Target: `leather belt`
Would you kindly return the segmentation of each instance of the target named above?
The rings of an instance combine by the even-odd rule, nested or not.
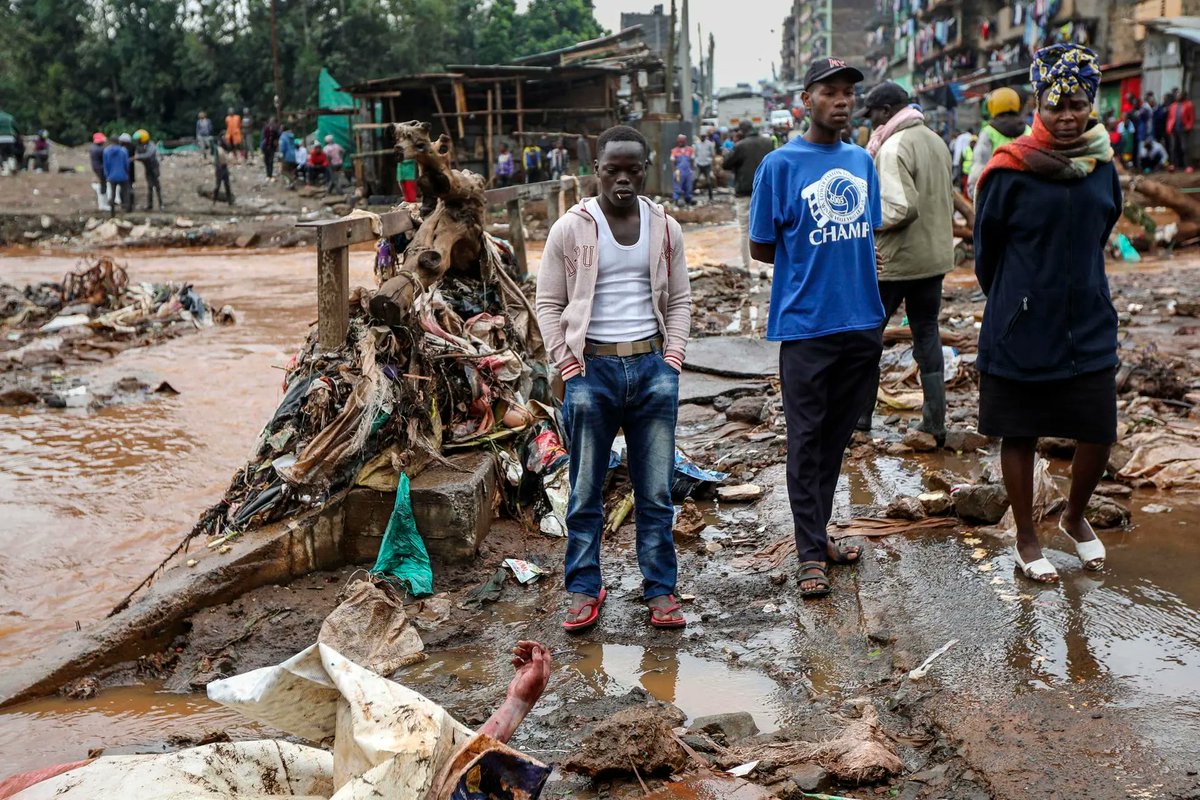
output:
[[[662,336],[634,342],[604,343],[586,343],[584,351],[586,355],[601,356],[616,356],[625,357],[646,354],[662,349]]]

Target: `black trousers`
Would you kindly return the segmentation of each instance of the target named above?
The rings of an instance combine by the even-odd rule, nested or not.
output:
[[[1171,134],[1169,138],[1170,156],[1170,160],[1173,166],[1178,169],[1184,169],[1188,166],[1187,151],[1188,137],[1190,134],[1185,131]]]
[[[839,333],[817,338],[784,342],[780,349],[780,378],[787,432],[787,485],[794,526],[797,551],[800,561],[827,561],[827,529],[832,514],[834,496],[844,454],[870,386],[870,377],[877,368],[882,349],[881,330],[873,329]]]
[[[268,148],[264,147],[262,151],[267,179],[271,179],[274,175],[274,165],[276,150],[273,148]]]
[[[878,286],[885,313],[885,326],[903,302],[913,337],[913,355],[922,376],[935,374],[941,376],[944,371],[944,359],[940,337],[939,320],[944,276],[938,276],[913,280],[879,281]],[[871,385],[871,391],[864,405],[864,428],[869,430],[871,414],[874,410],[881,372],[876,364]]]
[[[224,186],[227,201],[231,206],[233,203],[233,198],[230,183],[230,174],[227,166],[217,166],[215,172],[216,181],[213,192],[213,202],[217,201],[221,187]]]

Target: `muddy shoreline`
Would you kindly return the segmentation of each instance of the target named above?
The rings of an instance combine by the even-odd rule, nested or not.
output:
[[[833,572],[834,596],[824,603],[800,602],[791,564],[755,572],[745,560],[787,536],[790,526],[780,464],[784,455],[776,387],[768,377],[747,391],[745,378],[717,376],[681,412],[681,446],[701,463],[767,488],[757,505],[704,503],[706,525],[696,535],[679,537],[680,584],[690,628],[674,635],[647,627],[629,523],[605,544],[602,558],[610,597],[600,627],[583,639],[568,639],[559,628],[562,544],[503,520],[495,524],[475,563],[458,568],[435,563],[436,589],[451,610],[422,630],[428,659],[397,674],[470,725],[481,723],[503,694],[508,672],[504,654],[516,637],[539,638],[555,652],[556,668],[545,697],[513,742],[543,761],[562,761],[597,723],[624,707],[644,706],[652,698],[677,705],[689,719],[716,711],[749,711],[767,737],[813,739],[835,735],[857,711],[853,700],[865,697],[876,707],[904,762],[906,773],[882,787],[884,796],[961,798],[1044,796],[1187,797],[1200,793],[1187,743],[1200,733],[1200,710],[1192,700],[1170,697],[1200,675],[1194,635],[1200,601],[1195,585],[1146,555],[1157,547],[1169,564],[1195,563],[1197,543],[1185,533],[1200,519],[1195,501],[1184,494],[1140,489],[1118,501],[1133,511],[1133,527],[1105,532],[1111,566],[1099,579],[1080,574],[1064,541],[1049,537],[1050,557],[1069,577],[1059,589],[1040,590],[1013,574],[1010,541],[1003,532],[967,525],[871,540],[862,566]],[[276,663],[310,642],[356,566],[259,589],[194,616],[171,644],[72,688],[97,698],[59,701],[62,709],[103,699],[113,688],[146,685],[171,691],[195,691],[216,677]],[[1194,420],[1194,354],[1200,346],[1200,322],[1179,311],[1198,294],[1196,261],[1181,258],[1131,269],[1115,264],[1110,277],[1123,331],[1123,358],[1130,363],[1149,361],[1123,399],[1123,420],[1133,427]],[[940,469],[976,481],[999,452],[990,441],[964,452],[917,453],[905,440],[914,411],[880,405],[873,434],[856,439],[839,491],[834,520],[883,515],[896,496],[918,496]],[[764,315],[769,281],[718,267],[730,258],[717,231],[707,240],[694,228],[688,234],[714,250],[694,253],[697,335],[751,336]],[[489,577],[505,557],[526,558],[551,571],[529,587],[508,581],[499,600],[474,610],[458,608],[468,592]],[[947,280],[945,326],[969,340],[981,303],[965,270]],[[544,797],[636,797],[642,793],[633,777],[593,784],[557,772]],[[949,392],[951,426],[971,432],[976,395],[967,358],[963,380]],[[223,724],[205,712],[174,745],[143,732],[143,747],[183,746]],[[800,776],[782,777],[765,766],[758,778],[781,797],[798,796]],[[731,425],[732,402],[747,396],[763,399],[757,422]],[[909,671],[951,639],[959,640],[921,681],[908,680]],[[36,714],[36,705],[12,708],[0,722]],[[1145,609],[1133,629],[1119,621],[1130,607]],[[838,786],[835,793],[867,796],[880,790]],[[1174,507],[1168,514],[1143,511],[1155,505]],[[1062,476],[1065,462],[1055,459],[1051,471]],[[291,326],[300,330],[302,302]]]

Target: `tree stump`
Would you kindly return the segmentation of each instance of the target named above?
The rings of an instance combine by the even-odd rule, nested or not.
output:
[[[430,290],[451,269],[477,273],[482,248],[483,220],[486,207],[484,178],[471,172],[451,169],[451,141],[444,133],[435,141],[430,140],[430,124],[414,121],[394,125],[397,153],[399,157],[416,161],[418,166],[417,186],[422,196],[422,222],[402,256],[397,274],[383,283],[369,305],[373,316],[391,325],[401,325],[406,320],[417,292]]]

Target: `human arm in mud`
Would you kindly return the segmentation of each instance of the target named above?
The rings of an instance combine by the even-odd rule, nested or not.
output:
[[[563,247],[564,224],[556,223],[549,232],[538,272],[535,305],[536,315],[546,350],[551,362],[559,370],[564,382],[580,374],[582,367],[567,346],[562,316],[569,301],[568,292],[567,259]]]
[[[541,643],[530,641],[519,641],[514,649],[512,662],[517,671],[508,688],[504,702],[479,730],[478,734],[485,735],[501,742],[507,743],[517,728],[544,692],[551,670],[551,657],[549,652]]]
[[[692,308],[687,263],[681,228],[674,218],[667,216],[667,230],[672,243],[668,273],[668,298],[665,318],[666,336],[664,346],[664,360],[677,372],[681,372],[691,328]]]

